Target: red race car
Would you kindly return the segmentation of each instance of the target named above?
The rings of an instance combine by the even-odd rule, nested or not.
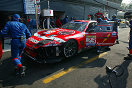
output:
[[[115,42],[117,36],[117,32],[113,32],[112,28],[113,28],[111,24],[105,23],[107,24],[99,24],[98,26],[96,21],[82,20],[74,20],[64,25],[60,28],[58,28],[50,30],[43,30],[36,33],[28,39],[26,45],[24,53],[27,57],[31,58],[31,59],[40,63],[52,63],[60,61],[65,57],[66,58],[72,57],[73,56],[84,49],[88,47],[95,46],[112,46]]]

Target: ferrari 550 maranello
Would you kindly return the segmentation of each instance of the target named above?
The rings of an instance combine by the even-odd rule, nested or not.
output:
[[[74,20],[64,25],[60,28],[56,28],[51,30],[43,30],[36,33],[28,39],[26,45],[24,53],[26,56],[37,62],[42,63],[52,63],[60,61],[64,58],[68,58],[73,56],[82,50],[88,47],[95,46],[112,46],[115,42],[117,35],[117,33],[113,31],[112,26],[111,24],[98,24],[98,26],[96,21],[80,20]]]

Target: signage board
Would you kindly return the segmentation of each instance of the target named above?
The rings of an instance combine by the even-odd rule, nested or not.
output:
[[[23,0],[24,6],[24,13],[27,14],[35,14],[35,1],[33,0]],[[38,10],[38,14],[40,14],[40,5],[38,5],[37,12]],[[40,3],[40,0],[36,0],[36,3]]]
[[[53,16],[53,10],[49,9],[44,9],[42,13],[43,16]]]

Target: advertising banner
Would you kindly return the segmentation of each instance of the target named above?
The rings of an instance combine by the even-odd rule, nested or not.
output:
[[[23,0],[24,6],[24,13],[27,14],[35,14],[35,0]],[[38,10],[38,14],[40,14],[40,5],[38,5],[37,12]],[[40,3],[40,0],[36,0],[36,3]]]

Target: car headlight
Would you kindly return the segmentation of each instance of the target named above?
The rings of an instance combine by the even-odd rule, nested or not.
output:
[[[52,41],[53,40],[44,40],[40,41],[37,45],[36,43],[37,46],[42,46]]]

